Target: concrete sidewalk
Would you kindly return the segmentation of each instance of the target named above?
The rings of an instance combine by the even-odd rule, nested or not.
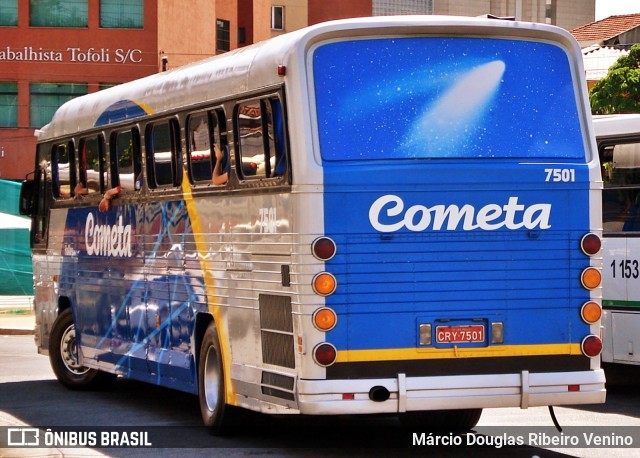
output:
[[[35,322],[35,317],[32,296],[0,296],[0,335],[30,335],[34,334]]]

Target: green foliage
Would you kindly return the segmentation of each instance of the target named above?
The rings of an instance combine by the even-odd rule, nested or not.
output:
[[[594,114],[636,113],[640,113],[640,44],[636,44],[632,46],[629,55],[619,57],[615,64],[610,67],[608,74],[595,85],[590,92],[590,100],[592,112]]]

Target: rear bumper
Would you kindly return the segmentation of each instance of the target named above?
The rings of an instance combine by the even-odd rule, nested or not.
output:
[[[604,403],[606,395],[604,371],[598,370],[575,372],[529,373],[469,376],[425,377],[406,377],[403,373],[392,379],[326,380],[298,380],[298,405],[301,413],[314,415],[399,413],[413,411],[509,407],[527,408],[537,406]],[[377,402],[370,399],[369,392],[373,387],[385,387],[389,392],[389,399]],[[343,394],[352,394],[354,399],[344,399]]]

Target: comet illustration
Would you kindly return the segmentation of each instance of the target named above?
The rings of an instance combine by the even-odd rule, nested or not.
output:
[[[446,92],[433,103],[429,105],[410,127],[401,146],[407,153],[411,150],[428,151],[440,157],[455,156],[455,152],[474,132],[479,122],[487,111],[491,101],[497,92],[506,67],[504,61],[497,60],[475,67],[465,74]]]

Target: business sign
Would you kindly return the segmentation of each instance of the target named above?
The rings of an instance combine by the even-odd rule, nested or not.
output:
[[[55,62],[78,63],[103,63],[134,64],[141,63],[143,51],[137,48],[120,48],[112,50],[108,48],[94,48],[92,47],[84,49],[79,47],[69,47],[64,50],[54,50],[39,48],[28,46],[17,48],[8,47],[0,49],[0,62],[4,61],[11,62]]]

